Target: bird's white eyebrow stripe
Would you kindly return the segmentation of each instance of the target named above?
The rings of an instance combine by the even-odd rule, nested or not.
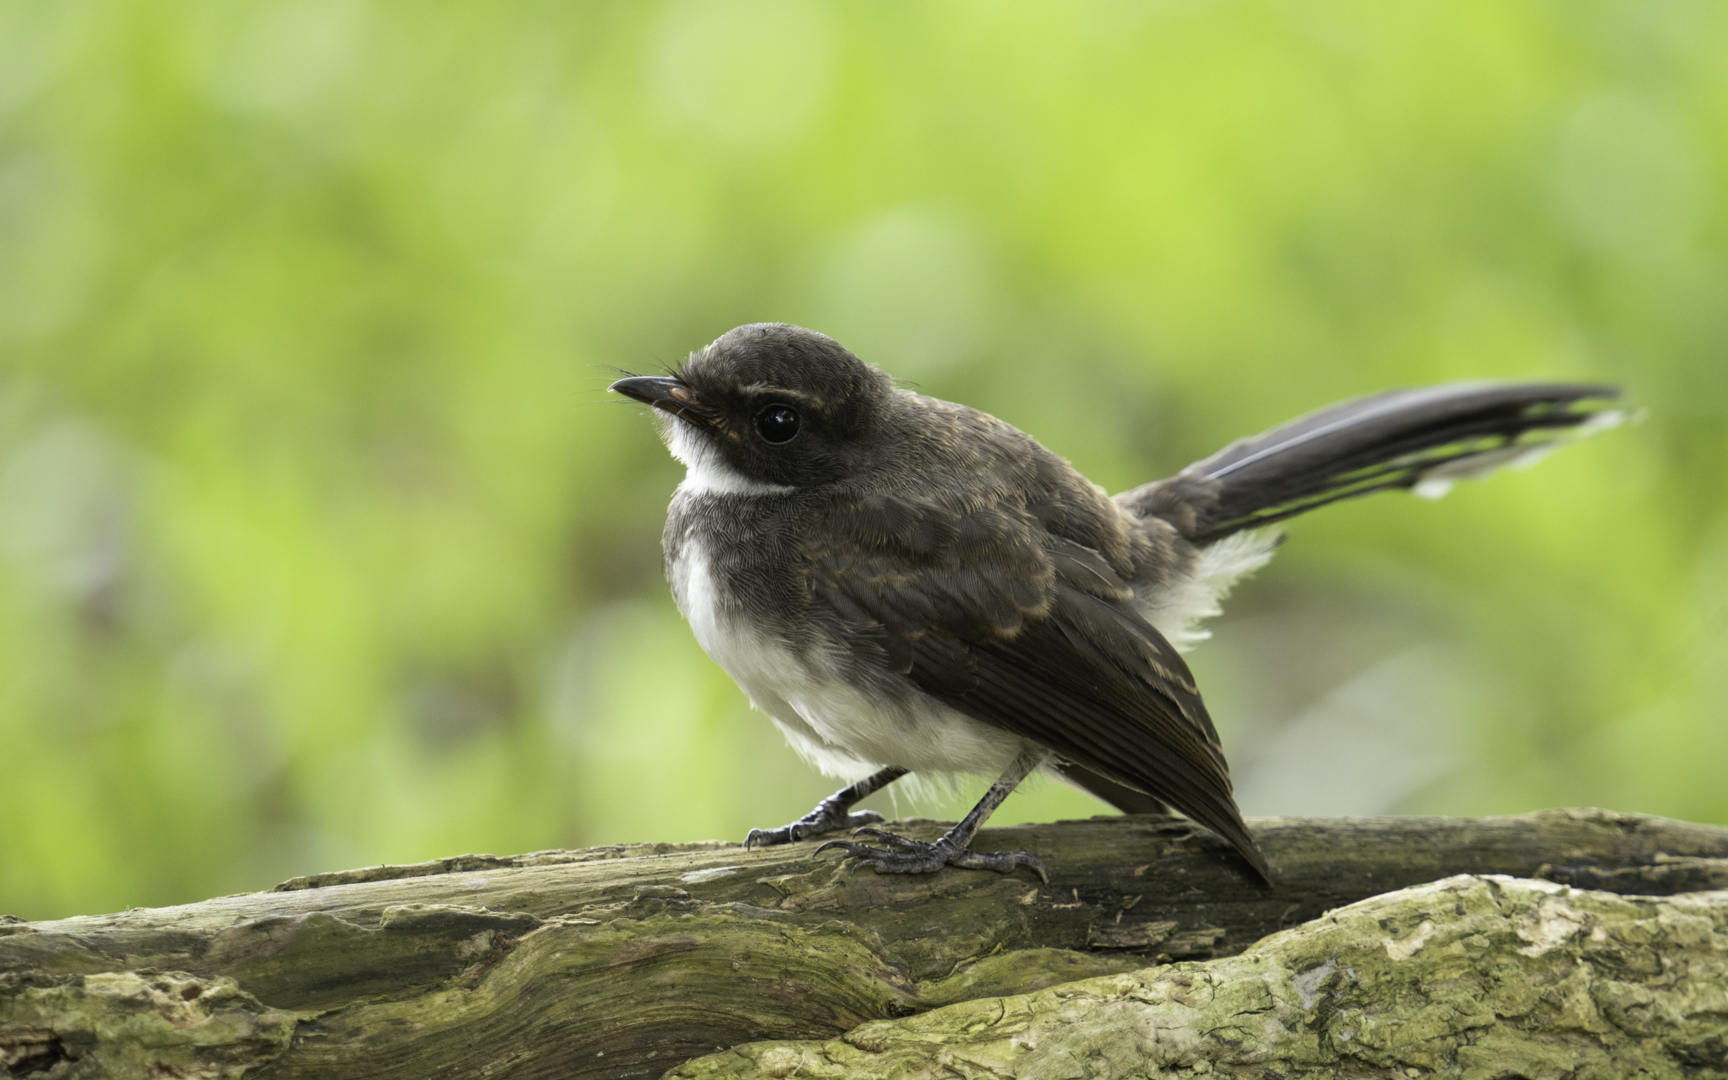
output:
[[[765,395],[778,396],[795,399],[806,402],[813,402],[817,400],[808,394],[787,388],[764,383],[752,383],[740,388],[741,392],[747,395]]]

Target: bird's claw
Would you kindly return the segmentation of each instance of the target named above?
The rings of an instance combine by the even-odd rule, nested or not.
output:
[[[868,835],[892,847],[905,851],[923,851],[936,848],[940,842],[928,843],[904,837],[879,828],[864,826],[852,830],[853,836]]]
[[[747,851],[757,846],[773,846],[792,843],[849,827],[862,827],[885,820],[883,815],[873,810],[846,811],[819,806],[816,810],[797,821],[772,829],[753,828],[747,835],[744,845]]]
[[[823,843],[812,854],[813,858],[830,849],[839,849],[857,861],[854,870],[867,866],[879,873],[930,873],[949,865],[969,869],[979,869],[1008,873],[1020,866],[1031,868],[1047,885],[1048,875],[1041,861],[1033,855],[1023,852],[980,853],[957,847],[946,836],[933,843],[915,840],[872,827],[861,827],[854,830],[853,835],[868,835],[899,850],[885,850],[853,841],[833,840]]]

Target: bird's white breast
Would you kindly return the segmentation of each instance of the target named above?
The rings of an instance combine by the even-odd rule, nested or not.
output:
[[[847,678],[829,649],[795,646],[754,626],[719,575],[711,556],[699,540],[687,539],[668,568],[674,596],[702,648],[780,728],[798,755],[828,775],[857,780],[889,763],[918,772],[998,773],[1009,765],[1023,744],[1019,738],[973,719],[907,685],[888,687],[887,681],[901,678],[883,670],[880,685],[858,684]]]

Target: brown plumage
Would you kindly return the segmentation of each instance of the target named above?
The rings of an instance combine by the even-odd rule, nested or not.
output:
[[[1263,878],[1271,872],[1235,806],[1224,752],[1191,673],[1169,638],[1212,607],[1232,578],[1264,561],[1270,544],[1213,559],[1234,532],[1366,491],[1431,483],[1525,451],[1524,433],[1577,426],[1592,417],[1572,403],[1613,393],[1597,386],[1449,387],[1390,394],[1337,406],[1233,445],[1175,476],[1112,498],[1025,433],[979,411],[902,390],[829,339],[794,327],[766,323],[730,331],[668,378],[626,378],[613,387],[665,412],[663,433],[691,472],[673,500],[665,535],[668,579],[699,640],[810,759],[836,773],[875,774],[788,827],[752,833],[752,842],[786,842],[875,818],[849,804],[907,771],[1007,771],[978,809],[934,846],[875,832],[893,851],[843,841],[837,846],[882,872],[914,872],[951,864],[1003,870],[1040,863],[1025,854],[987,855],[967,850],[975,829],[1027,771],[1048,767],[1133,813],[1172,806],[1226,838]]]

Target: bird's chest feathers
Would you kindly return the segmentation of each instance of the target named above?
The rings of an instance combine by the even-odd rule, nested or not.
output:
[[[781,623],[733,584],[739,569],[733,561],[718,559],[705,542],[688,539],[668,555],[667,572],[675,600],[703,650],[730,675],[756,706],[776,719],[798,750],[827,771],[841,774],[858,772],[856,755],[845,753],[846,735],[824,723],[825,703],[847,696],[847,689],[816,653],[794,645]]]
[[[730,588],[719,580],[717,569],[705,545],[698,541],[686,541],[668,561],[668,578],[677,605],[706,653],[718,660],[718,653],[725,651],[729,639],[744,628],[736,626],[743,618],[742,607],[730,593]]]
[[[769,696],[789,682],[797,683],[807,678],[806,668],[790,641],[789,622],[797,618],[796,600],[787,584],[795,575],[796,567],[769,565],[769,555],[782,547],[775,543],[772,526],[724,505],[725,500],[708,496],[689,500],[679,499],[668,528],[666,573],[675,600],[702,648],[751,694]]]
[[[666,534],[666,572],[676,602],[702,648],[785,733],[796,752],[829,774],[858,778],[889,762],[917,771],[1000,772],[1020,749],[1021,739],[962,715],[885,670],[847,665],[847,643],[828,639],[819,620],[814,619],[794,545],[785,542],[782,519],[712,493],[686,498],[675,499]]]

